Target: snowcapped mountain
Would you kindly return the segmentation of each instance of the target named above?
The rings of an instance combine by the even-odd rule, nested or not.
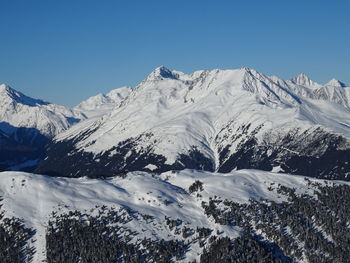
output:
[[[40,100],[31,98],[13,89],[6,85],[0,85],[0,101],[1,99],[0,118],[1,122],[5,122],[14,127],[32,128],[38,130],[43,135],[49,137],[53,137],[62,131],[67,129],[73,124],[85,118],[83,114],[63,106],[54,104]],[[11,133],[11,127],[6,127],[2,126],[1,129],[7,133]]]
[[[339,87],[345,88],[346,86],[344,83],[338,80],[333,78],[334,79],[332,79],[326,84],[324,85],[327,86],[337,87],[341,88]]]
[[[285,175],[253,170],[243,170],[225,174],[188,170],[155,174],[143,172],[134,172],[106,179],[72,178],[57,178],[20,172],[0,172],[0,230],[4,237],[1,244],[3,251],[9,251],[3,262],[15,262],[20,257],[22,262],[67,262],[114,262],[117,257],[119,262],[194,262],[231,262],[233,258],[238,262],[347,262],[349,251],[348,241],[350,234],[348,226],[350,189],[349,183],[310,179],[299,176]],[[11,255],[18,256],[14,261]]]
[[[89,117],[99,117],[109,112],[119,103],[128,96],[131,91],[131,87],[120,87],[122,88],[115,89],[111,91],[106,94],[101,93],[95,96],[93,96],[82,102],[75,107],[74,108],[75,110],[80,111]]]
[[[40,100],[31,98],[13,89],[6,85],[0,85],[0,100],[1,104],[0,111],[0,128],[2,135],[2,146],[0,149],[0,166],[4,169],[18,169],[16,167],[22,163],[22,166],[26,164],[32,166],[37,163],[38,159],[44,154],[44,146],[55,136],[79,121],[86,118],[82,113],[59,105],[53,104]]]
[[[291,81],[295,84],[309,88],[319,88],[323,85],[321,85],[311,80],[308,76],[303,73],[300,74],[291,79]]]
[[[75,177],[87,175],[92,176],[109,176],[126,170],[133,171],[138,170],[160,172],[190,168],[212,171],[229,172],[235,169],[246,169],[251,168],[269,171],[277,171],[325,178],[350,180],[350,106],[350,88],[333,80],[324,86],[316,83],[303,74],[287,81],[274,76],[270,77],[251,69],[197,71],[189,75],[160,66],[147,77],[109,113],[98,119],[84,122],[62,133],[55,138],[55,143],[51,145],[46,159],[38,168],[37,173]]]

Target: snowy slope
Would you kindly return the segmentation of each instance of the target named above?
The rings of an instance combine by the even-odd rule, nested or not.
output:
[[[125,170],[148,170],[149,164],[156,171],[189,168],[226,172],[234,169],[253,168],[303,174],[313,171],[313,176],[332,178],[339,172],[330,172],[335,166],[342,170],[341,178],[346,178],[350,172],[350,166],[343,167],[348,160],[350,129],[349,88],[333,80],[324,86],[316,83],[303,74],[287,81],[274,77],[270,77],[248,68],[229,70],[198,71],[189,75],[160,66],[141,82],[117,107],[97,121],[63,133],[56,137],[56,145],[52,146],[47,159],[37,172],[68,176],[78,176],[86,174],[103,174],[108,175]],[[315,158],[324,163],[327,158],[329,166],[316,169],[312,166]],[[310,162],[312,167],[301,165],[298,158]],[[319,140],[326,142],[322,145],[316,144]],[[339,155],[343,156],[340,164],[338,163]]]
[[[176,234],[164,223],[164,218],[181,219],[188,228],[206,227],[212,230],[212,234],[234,238],[240,235],[241,227],[220,224],[204,213],[203,202],[209,202],[215,195],[223,200],[227,199],[242,204],[247,203],[251,200],[268,200],[280,203],[287,200],[283,192],[271,190],[271,186],[283,186],[295,189],[297,194],[305,194],[314,195],[314,187],[310,186],[311,182],[326,186],[325,181],[307,180],[299,176],[284,175],[253,170],[243,170],[225,174],[212,173],[189,170],[185,170],[177,173],[169,172],[158,175],[141,172],[130,173],[124,177],[115,177],[107,179],[69,178],[57,178],[20,172],[0,172],[0,195],[3,199],[2,208],[6,217],[14,216],[24,220],[25,225],[36,230],[36,234],[32,238],[36,252],[34,256],[33,262],[42,262],[45,258],[45,233],[52,211],[62,214],[68,211],[78,210],[84,213],[96,213],[91,211],[99,206],[111,207],[116,210],[126,207],[133,212],[133,219],[124,224],[124,227],[136,232],[134,239],[147,237],[153,239],[182,239],[190,241],[190,237],[184,238],[181,233]],[[198,258],[203,248],[199,247],[198,241],[190,243],[189,249],[186,253],[185,262]],[[201,180],[204,189],[199,195],[189,193],[189,187],[197,180]],[[152,216],[152,225],[147,219],[141,218],[141,214]]]
[[[106,94],[101,93],[97,95],[93,96],[82,102],[77,105],[74,109],[83,113],[90,118],[93,117],[99,117],[109,112],[123,100],[128,96],[131,91],[131,87],[123,87],[112,90]]]

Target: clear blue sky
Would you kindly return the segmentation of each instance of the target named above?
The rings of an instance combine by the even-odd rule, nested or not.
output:
[[[285,78],[289,78],[303,71],[314,80],[323,83],[334,77],[350,85],[350,1],[280,1],[267,0],[263,1],[178,0],[174,1],[142,0],[138,1],[78,0],[0,0],[0,83],[5,83],[30,96],[44,99],[56,103],[71,106],[90,96],[125,85],[134,86],[156,67],[161,65],[188,73],[201,69],[252,67],[266,74],[272,74]]]

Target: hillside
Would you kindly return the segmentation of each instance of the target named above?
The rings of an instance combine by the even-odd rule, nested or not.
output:
[[[348,242],[350,235],[348,225],[350,197],[350,187],[348,183],[310,179],[299,176],[277,174],[253,170],[244,170],[223,174],[191,170],[186,170],[179,172],[168,172],[161,174],[134,172],[106,179],[73,178],[58,178],[18,172],[0,172],[0,190],[2,219],[0,225],[0,231],[22,233],[0,243],[3,247],[26,260],[32,258],[35,263],[46,259],[50,262],[76,262],[80,257],[84,262],[93,261],[113,262],[117,257],[119,262],[189,262],[195,260],[199,262],[222,262],[234,258],[241,262],[256,258],[261,262],[272,262],[278,258],[284,262],[346,262],[349,251]],[[0,252],[0,258],[5,256]]]

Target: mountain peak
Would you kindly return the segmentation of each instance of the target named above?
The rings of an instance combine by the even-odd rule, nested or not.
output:
[[[161,67],[158,67],[154,70],[152,72],[147,78],[147,80],[154,80],[171,79],[178,79],[178,74],[172,71],[164,66],[159,66]]]
[[[39,99],[36,99],[29,97],[18,91],[5,84],[1,84],[0,87],[0,97],[1,97],[3,101],[14,101],[14,102],[29,106],[45,105],[49,104],[49,103]]]
[[[342,82],[334,78],[332,78],[326,85],[326,86],[341,87],[346,87],[346,85]]]
[[[305,73],[301,73],[291,79],[294,83],[299,84],[311,81],[311,80]]]
[[[302,73],[292,78],[291,81],[296,84],[299,85],[311,88],[315,88],[320,86],[322,86],[317,83],[311,80],[306,74]]]
[[[124,100],[128,96],[132,89],[132,87],[125,86],[112,90],[105,94],[100,93],[85,100],[73,108],[83,112],[86,116],[91,117],[101,116],[113,108],[117,104]]]
[[[6,92],[7,93],[15,91],[16,90],[14,90],[9,86],[5,84],[0,84],[0,93]]]
[[[0,87],[0,92],[1,96],[5,96],[17,101],[19,98],[25,96],[25,95],[20,92],[17,91],[9,86],[10,85],[5,84],[1,84]]]

